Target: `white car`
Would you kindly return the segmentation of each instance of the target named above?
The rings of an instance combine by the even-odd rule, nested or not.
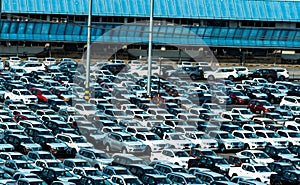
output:
[[[38,100],[36,96],[31,94],[27,89],[15,89],[13,90],[11,91],[13,92],[8,92],[4,94],[4,99],[18,100],[22,100],[25,104],[34,104],[38,102]]]
[[[273,131],[269,130],[258,130],[257,132],[256,130],[256,135],[269,144],[276,146],[288,146],[289,142],[287,142],[285,138],[282,137],[277,133]]]
[[[298,131],[290,130],[278,130],[277,132],[278,134],[286,139],[286,141],[288,141],[290,145],[299,145],[300,143],[300,133]]]
[[[287,69],[283,68],[273,68],[271,69],[275,69],[277,73],[277,77],[280,81],[284,81],[288,79],[289,79],[289,71],[288,73]]]
[[[149,132],[138,132],[140,133],[136,133],[135,137],[141,141],[141,142],[147,146],[145,152],[146,154],[150,154],[151,152],[155,152],[160,151],[165,148],[168,147],[169,147],[169,145],[157,135],[155,133]]]
[[[79,112],[82,116],[83,115],[87,116],[92,114],[96,114],[97,110],[96,106],[92,104],[87,103],[85,104],[75,104],[74,109],[75,107],[75,110]]]
[[[204,78],[209,79],[207,80],[224,79],[228,79],[232,81],[237,78],[238,78],[238,74],[236,70],[234,69],[236,68],[228,67],[223,67],[221,68],[216,69],[218,70],[212,71],[205,71],[204,74]]]
[[[238,130],[236,130],[232,132],[232,135],[239,139],[240,141],[244,143],[244,149],[262,149],[266,146],[266,142],[261,140],[259,137],[252,132],[250,131]]]
[[[244,150],[235,154],[238,156],[245,156],[250,158],[250,163],[253,164],[259,164],[268,165],[266,164],[270,163],[274,162],[274,160],[264,152],[259,150]]]
[[[232,108],[231,112],[234,113],[236,113],[243,117],[243,118],[248,119],[252,119],[254,115],[249,109],[245,108]]]
[[[160,152],[153,152],[150,157],[150,159],[151,161],[156,160],[163,160],[170,161],[175,164],[177,164],[186,168],[188,167],[188,161],[191,159],[193,159],[193,157],[190,157],[188,153],[186,151],[179,149],[165,149]]]
[[[275,172],[271,172],[271,170],[267,167],[263,165],[259,164],[251,164],[245,163],[240,167],[231,167],[229,170],[228,175],[229,177],[238,176],[250,176],[264,183],[270,184],[270,177],[272,174],[276,174]]]
[[[56,137],[57,138],[65,142],[71,150],[71,154],[76,154],[80,149],[81,148],[94,148],[94,147],[91,143],[87,142],[86,138],[84,136],[80,136],[75,134],[63,133],[65,134],[57,134]]]
[[[190,139],[193,144],[195,144],[197,148],[205,148],[213,150],[218,150],[218,142],[214,139],[210,138],[207,134],[208,133],[202,132],[187,132],[186,134],[185,132],[185,136]]]
[[[295,106],[300,106],[300,97],[294,96],[286,96],[284,97],[283,97],[280,103],[280,106],[284,105]]]
[[[111,164],[113,160],[108,154],[101,150],[95,149],[91,149],[81,148],[78,153],[77,153],[75,157],[78,158],[83,159],[89,162],[91,165],[92,166],[101,170],[103,170],[103,168]]]
[[[163,138],[166,143],[170,145],[170,147],[171,147],[179,149],[190,150],[192,147],[196,146],[186,137],[185,137],[183,133],[164,133]]]

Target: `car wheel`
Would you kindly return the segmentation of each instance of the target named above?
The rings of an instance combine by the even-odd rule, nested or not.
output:
[[[272,77],[268,77],[268,79],[267,80],[272,83],[273,81],[274,83],[274,79]]]
[[[127,148],[122,148],[121,153],[126,154],[128,153],[126,149]]]
[[[145,154],[147,155],[151,155],[151,151],[152,152],[150,147],[148,145],[145,150]]]
[[[273,98],[271,98],[270,103],[273,104],[275,103],[275,99]]]
[[[248,144],[245,144],[244,146],[244,150],[249,150],[250,148]]]
[[[280,76],[279,79],[281,81],[285,81],[285,77],[284,76]]]
[[[211,81],[213,81],[215,79],[213,75],[209,75],[211,76],[208,76],[208,80]]]
[[[220,151],[221,153],[225,153],[226,151],[226,149],[224,145],[221,145],[220,147]]]
[[[192,75],[189,77],[193,80],[196,80],[196,78],[197,80],[196,75]]]
[[[260,178],[256,178],[257,181],[262,182]]]
[[[281,185],[283,184],[279,181],[277,181],[272,184],[274,185]]]
[[[110,152],[111,150],[110,144],[109,146],[108,143],[105,147],[106,151]]]
[[[229,76],[228,78],[231,82],[232,80],[233,82],[234,78],[233,76]]]

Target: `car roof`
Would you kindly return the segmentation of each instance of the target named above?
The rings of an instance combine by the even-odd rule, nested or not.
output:
[[[169,175],[173,174],[182,176],[187,178],[196,177],[193,175],[188,173],[180,172],[172,172],[167,175]]]
[[[196,174],[202,174],[209,175],[213,177],[218,177],[225,176],[216,172],[210,171],[206,171],[204,172],[196,172]]]

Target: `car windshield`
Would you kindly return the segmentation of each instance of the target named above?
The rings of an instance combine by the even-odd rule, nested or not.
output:
[[[268,138],[280,138],[280,135],[278,133],[274,132],[269,132],[271,133],[266,133]]]
[[[72,138],[73,142],[76,143],[86,143],[87,142],[85,138],[81,137],[76,137]]]
[[[240,114],[252,114],[252,112],[250,110],[246,109],[245,110],[243,109],[239,111],[242,113]]]
[[[28,91],[20,91],[21,95],[30,95],[32,94]]]
[[[173,140],[186,140],[186,138],[181,134],[170,134],[170,138]]]
[[[185,179],[188,185],[189,184],[201,184],[201,181],[195,177],[188,177],[190,178],[185,178]]]
[[[81,162],[75,162],[75,165],[78,167],[89,167],[90,166],[88,162],[84,161],[79,161]]]
[[[19,169],[34,169],[34,168],[30,163],[24,162],[26,163],[16,163],[16,165],[17,165]]]
[[[223,134],[219,134],[220,138],[225,139],[234,139],[234,138],[231,134],[227,133],[221,133]]]
[[[11,159],[14,160],[22,160],[27,161],[28,160],[24,155],[20,154],[21,155],[11,155]]]
[[[126,184],[127,185],[142,185],[142,182],[140,181],[136,178],[128,178],[124,179],[124,180]]]
[[[30,138],[22,138],[21,141],[21,143],[31,144],[34,143]]]
[[[11,177],[6,173],[0,173],[0,177],[1,181],[3,179],[11,179]]]
[[[217,181],[229,181],[226,177],[222,176],[218,177],[214,177],[214,180]]]
[[[195,134],[196,138],[199,139],[209,139],[209,136],[205,134]]]
[[[216,159],[214,160],[216,164],[228,164],[228,162],[223,158],[219,159]]]
[[[267,154],[263,153],[254,153],[254,156],[259,159],[266,159],[270,158]]]
[[[170,179],[166,178],[159,178],[155,177],[155,183],[158,184],[172,184],[172,181]]]
[[[173,172],[180,172],[187,173],[187,171],[183,168],[173,168]]]
[[[63,165],[59,162],[49,162],[47,163],[48,167],[62,168],[63,168]]]
[[[59,139],[53,138],[47,138],[46,140],[45,138],[45,143],[62,143]]]
[[[98,109],[94,106],[90,105],[85,105],[84,108],[85,106],[85,110],[96,110]]]
[[[281,149],[277,149],[278,153],[283,154],[291,154],[291,152],[286,148],[279,148]]]
[[[137,140],[135,137],[131,136],[124,136],[122,137],[124,142],[138,141]]]
[[[288,135],[292,138],[300,138],[300,133],[294,132],[288,132]]]
[[[256,171],[259,172],[271,172],[271,171],[268,167],[264,166],[255,166]]]
[[[254,138],[258,138],[258,136],[257,136],[253,133],[244,133],[245,138],[249,138],[247,139]]]
[[[70,172],[66,171],[55,171],[56,176],[59,177],[73,177],[73,176]]]
[[[85,170],[87,176],[102,176],[102,173],[100,171],[96,170]]]
[[[154,135],[150,134],[152,135],[146,135],[147,140],[162,140],[158,137],[160,136]]]
[[[39,155],[41,159],[55,159],[55,157],[50,154],[41,154]]]
[[[98,159],[108,159],[111,157],[106,153],[95,153],[95,157]]]
[[[175,152],[175,156],[178,157],[189,157],[188,153],[184,151],[177,151],[179,152]]]
[[[118,169],[120,170],[115,170],[115,174],[119,175],[123,175],[130,174],[127,170],[123,169]]]

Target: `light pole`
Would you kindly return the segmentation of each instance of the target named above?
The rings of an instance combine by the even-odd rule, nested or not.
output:
[[[152,46],[153,30],[153,12],[154,4],[154,0],[150,0],[150,17],[149,34],[149,40],[148,57],[148,63],[147,84],[147,96],[150,97],[151,97],[151,83],[152,67]]]
[[[92,8],[92,0],[89,0],[88,20],[88,25],[87,42],[87,49],[86,66],[86,75],[85,88],[85,92],[84,99],[88,100],[90,95],[90,59],[91,51],[90,53],[91,47],[91,26]]]

